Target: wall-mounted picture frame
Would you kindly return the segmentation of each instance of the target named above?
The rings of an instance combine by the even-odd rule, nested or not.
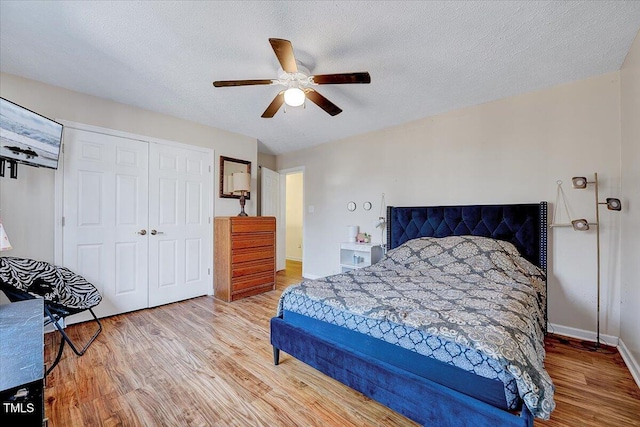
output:
[[[225,156],[220,156],[220,171],[219,194],[219,198],[231,198],[240,199],[240,193],[233,193],[233,187],[232,174],[238,172],[244,172],[251,174],[251,161],[242,160]],[[245,192],[245,199],[250,201],[250,192]]]

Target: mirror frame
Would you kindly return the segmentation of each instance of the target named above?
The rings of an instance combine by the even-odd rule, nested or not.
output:
[[[234,169],[238,169],[245,170],[241,165],[245,165],[247,174],[248,172],[251,176],[251,162],[249,161],[237,159],[225,156],[220,156],[220,165],[219,188],[219,198],[231,198],[240,199],[240,195],[229,193],[224,193],[225,168],[225,164],[227,164],[227,171],[229,171],[229,163],[234,164],[240,165],[241,166],[231,168],[235,170],[227,174],[228,177],[233,172],[238,172]],[[246,192],[245,197],[246,200],[250,200],[250,192]]]

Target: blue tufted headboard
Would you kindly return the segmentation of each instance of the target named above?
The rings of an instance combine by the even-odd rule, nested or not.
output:
[[[411,239],[421,237],[443,237],[455,235],[475,235],[493,238],[513,243],[523,256],[546,271],[547,251],[547,201],[533,204],[474,205],[456,206],[414,207],[398,207],[388,206],[387,211],[387,248],[392,249]]]

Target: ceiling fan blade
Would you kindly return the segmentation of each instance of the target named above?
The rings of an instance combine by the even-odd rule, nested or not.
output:
[[[297,73],[298,70],[291,42],[287,40],[275,38],[269,38],[269,41],[280,63],[283,70],[288,73]]]
[[[261,85],[269,85],[274,83],[274,81],[270,79],[263,79],[259,80],[240,80],[218,81],[213,82],[214,87],[226,87],[238,86]]]
[[[341,109],[326,98],[313,89],[311,88],[305,88],[304,91],[307,98],[324,110],[333,117],[343,111]]]
[[[261,117],[264,118],[272,118],[283,104],[284,102],[284,91],[281,91],[273,100],[264,112]]]
[[[370,76],[368,72],[356,72],[354,73],[348,73],[332,74],[318,75],[312,76],[313,80],[316,84],[353,84],[358,83],[367,84],[371,82]]]

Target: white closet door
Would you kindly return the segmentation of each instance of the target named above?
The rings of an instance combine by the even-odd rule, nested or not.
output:
[[[150,307],[207,294],[210,288],[211,230],[209,212],[211,189],[211,158],[200,152],[173,146],[151,143],[150,147],[149,166],[150,187],[149,226],[149,303]]]
[[[131,139],[65,127],[64,143],[63,238],[63,265],[80,274],[96,286],[104,299],[95,309],[96,314],[102,317],[147,307],[148,278],[147,273],[148,173],[148,143]]]

